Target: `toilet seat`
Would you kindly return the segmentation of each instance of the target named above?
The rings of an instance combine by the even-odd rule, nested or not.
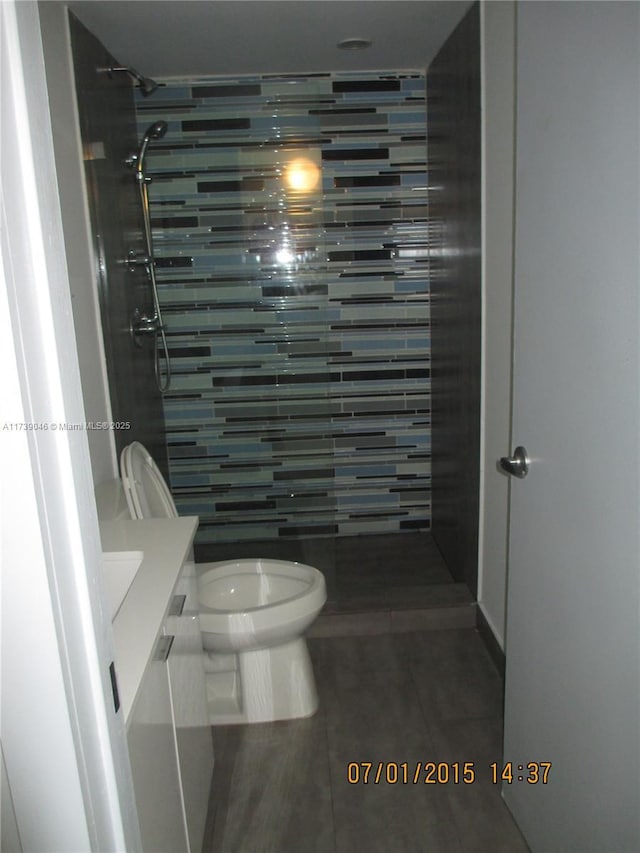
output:
[[[324,576],[315,568],[304,564],[263,558],[256,558],[200,564],[206,570],[198,575],[200,623],[206,648],[213,651],[226,652],[262,648],[278,644],[286,636],[301,635],[315,619],[326,600],[326,586]]]
[[[140,442],[134,442],[123,449],[120,460],[121,478],[128,507],[132,517],[137,519],[162,517],[169,518],[178,517],[178,512],[165,480],[152,457]]]

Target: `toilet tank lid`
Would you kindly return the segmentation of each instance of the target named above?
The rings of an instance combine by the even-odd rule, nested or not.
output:
[[[122,450],[120,461],[120,467],[122,483],[129,510],[133,519],[161,517],[178,517],[174,501],[163,476],[149,452],[140,442],[133,442]]]

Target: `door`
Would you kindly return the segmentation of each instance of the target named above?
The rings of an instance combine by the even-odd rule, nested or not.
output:
[[[517,138],[513,442],[526,447],[531,461],[527,477],[511,481],[510,562],[506,647],[505,762],[512,762],[513,780],[503,785],[503,794],[533,851],[618,853],[640,850],[640,720],[638,596],[640,582],[638,477],[640,456],[638,329],[640,219],[639,215],[639,9],[639,3],[539,3],[519,3],[517,34]],[[552,762],[546,784],[532,776],[529,762]]]

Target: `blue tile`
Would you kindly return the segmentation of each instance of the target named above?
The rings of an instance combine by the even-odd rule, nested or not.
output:
[[[150,188],[160,291],[172,347],[180,349],[180,371],[165,405],[170,455],[170,477],[180,510],[201,515],[200,541],[297,535],[301,528],[337,527],[338,534],[400,530],[429,523],[429,499],[414,507],[406,479],[407,469],[415,473],[423,490],[427,482],[423,458],[430,446],[426,414],[415,414],[429,408],[429,380],[415,373],[429,363],[428,259],[415,253],[427,244],[426,200],[417,189],[428,182],[420,142],[404,142],[402,136],[426,137],[423,74],[349,73],[292,77],[260,75],[162,82],[153,100],[139,99],[139,134],[160,117],[170,123],[166,137],[148,150],[149,172],[157,178]],[[295,141],[295,150],[309,148],[322,163],[322,192],[305,193],[287,191],[277,174]],[[310,525],[308,507],[320,486],[318,526]],[[286,236],[293,260],[284,264],[276,258]],[[325,468],[322,478],[304,475]],[[232,507],[245,505],[241,519]],[[390,175],[398,186],[384,185]]]

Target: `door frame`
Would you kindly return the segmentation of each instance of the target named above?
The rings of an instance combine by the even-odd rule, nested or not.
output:
[[[135,849],[140,845],[124,724],[113,705],[108,667],[113,658],[112,626],[103,599],[101,551],[66,264],[37,3],[7,0],[0,4],[1,34],[2,231],[0,279],[0,344],[7,377],[3,385],[0,448],[4,484],[2,502],[2,748],[17,830],[22,848],[29,851]]]

